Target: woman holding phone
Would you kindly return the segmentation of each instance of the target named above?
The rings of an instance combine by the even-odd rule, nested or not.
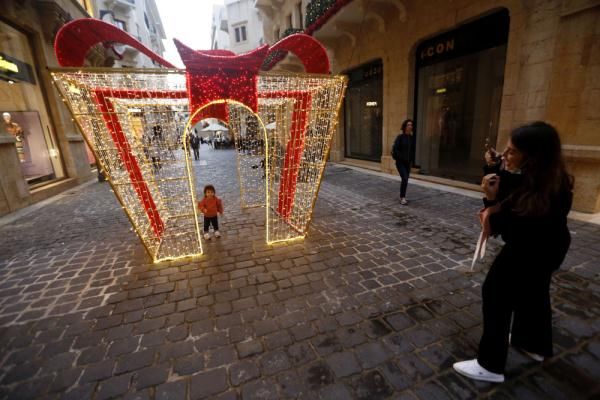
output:
[[[509,344],[538,362],[553,355],[550,296],[549,291],[552,273],[558,269],[564,259],[570,244],[570,235],[567,226],[567,215],[571,207],[573,182],[565,167],[561,151],[560,138],[555,128],[545,122],[534,122],[513,130],[505,150],[502,155],[502,165],[499,171],[487,174],[482,181],[485,208],[479,213],[484,232],[501,236],[505,244],[491,266],[482,288],[483,312],[483,334],[480,341],[478,357],[472,360],[455,363],[454,368],[457,372],[472,379],[493,382],[503,382],[505,366]]]

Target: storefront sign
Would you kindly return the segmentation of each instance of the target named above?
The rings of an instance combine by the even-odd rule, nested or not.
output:
[[[425,41],[418,46],[416,54],[417,67],[421,67],[452,59],[494,47],[506,44],[508,39],[509,23],[509,16],[507,10],[503,10],[493,14],[463,25],[454,30]]]
[[[0,53],[0,78],[9,81],[22,81],[29,82],[33,84],[36,83],[33,72],[32,68],[30,65],[10,56]]]
[[[436,55],[442,55],[450,52],[454,50],[455,46],[455,42],[454,38],[452,38],[447,40],[434,44],[422,49],[420,55],[421,60],[426,60],[424,59],[430,58]]]
[[[349,78],[349,84],[350,86],[358,84],[362,84],[362,82],[372,80],[379,80],[383,79],[383,64],[381,60],[375,60],[375,61],[362,65],[351,70],[346,72]]]

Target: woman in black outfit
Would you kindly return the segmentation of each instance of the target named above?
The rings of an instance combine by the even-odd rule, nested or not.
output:
[[[392,149],[392,156],[396,163],[396,167],[401,178],[400,193],[400,202],[403,206],[408,204],[406,198],[406,193],[410,171],[410,162],[413,133],[413,121],[410,119],[406,119],[401,126],[401,132],[395,140]]]
[[[504,382],[504,371],[509,344],[538,362],[553,355],[552,342],[551,310],[549,289],[552,273],[558,269],[564,259],[570,244],[570,235],[567,226],[567,215],[571,207],[573,182],[571,177],[566,171],[561,152],[561,145],[558,133],[552,126],[543,122],[536,122],[514,129],[503,155],[504,169],[495,174],[491,173],[483,177],[482,186],[485,192],[484,209],[479,213],[484,234],[501,235],[505,244],[491,266],[482,288],[483,312],[483,331],[477,359],[455,363],[454,370],[472,379],[495,382]]]

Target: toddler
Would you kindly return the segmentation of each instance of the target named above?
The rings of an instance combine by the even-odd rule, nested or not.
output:
[[[213,185],[206,185],[204,188],[204,198],[198,203],[198,207],[204,216],[204,240],[210,240],[211,238],[209,231],[210,225],[213,226],[215,237],[219,238],[220,234],[218,224],[218,214],[223,215],[223,208],[221,200],[215,195],[215,189]]]

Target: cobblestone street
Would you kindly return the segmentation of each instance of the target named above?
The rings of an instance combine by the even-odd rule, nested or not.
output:
[[[17,399],[239,399],[466,399],[492,397],[498,399],[582,399],[600,396],[600,226],[569,220],[573,241],[567,259],[552,281],[555,357],[539,364],[510,349],[505,384],[487,384],[469,380],[453,372],[453,362],[474,357],[481,332],[481,282],[501,243],[495,239],[488,245],[488,255],[473,274],[468,271],[479,229],[475,215],[481,200],[411,184],[408,190],[409,207],[398,205],[398,181],[338,165],[328,165],[307,239],[286,244],[265,245],[264,208],[241,210],[233,150],[210,150],[203,145],[200,161],[194,162],[199,187],[212,182],[224,204],[226,214],[219,220],[223,237],[203,243],[205,254],[198,259],[152,264],[107,184],[92,183],[66,192],[55,201],[0,228],[0,398]]]

